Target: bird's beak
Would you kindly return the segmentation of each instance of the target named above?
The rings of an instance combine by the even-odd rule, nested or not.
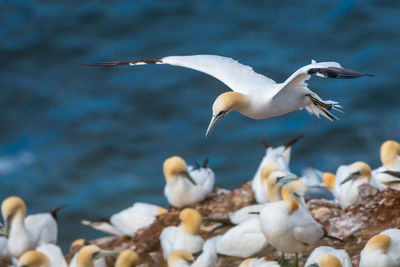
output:
[[[105,250],[101,250],[97,252],[93,258],[93,260],[95,260],[105,257],[110,256],[114,256],[118,254],[118,253],[114,251]]]
[[[197,185],[195,181],[194,180],[187,171],[184,171],[180,173],[180,175],[189,180],[192,184],[196,186]]]
[[[340,185],[342,185],[347,182],[355,179],[359,178],[361,174],[358,170],[357,172],[355,172],[351,174],[340,183]]]
[[[6,218],[5,225],[5,230],[3,227],[2,232],[3,235],[4,233],[5,238],[8,239],[10,233],[12,220],[13,219],[13,215],[12,214],[10,215]]]
[[[287,175],[280,177],[277,178],[277,183],[286,184],[290,182],[298,179],[298,177],[296,175],[289,173]]]
[[[214,128],[220,120],[224,117],[223,115],[217,116],[218,115],[213,115],[210,122],[206,132],[206,138],[208,138],[208,137]]]

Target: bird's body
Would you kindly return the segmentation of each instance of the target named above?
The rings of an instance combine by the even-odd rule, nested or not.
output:
[[[203,247],[202,252],[193,263],[190,267],[216,267],[217,265],[218,258],[216,244],[218,237],[216,237],[208,239],[204,244]]]
[[[263,258],[249,258],[240,263],[242,264],[240,264],[238,267],[279,267],[281,266],[278,262],[274,261],[267,261]]]
[[[213,188],[215,176],[211,169],[205,168],[196,169],[187,165],[185,161],[180,157],[174,156],[165,160],[163,166],[163,172],[167,182],[164,188],[164,193],[170,205],[180,208],[189,205],[203,201],[211,192]]]
[[[225,233],[222,236],[216,243],[218,253],[224,255],[244,258],[253,256],[259,253],[268,247],[268,242],[261,230],[259,217],[255,217],[242,222],[236,226],[230,229]]]
[[[34,250],[39,245],[49,243],[56,243],[58,230],[57,227],[57,223],[54,217],[49,213],[44,213],[32,215],[26,217],[26,206],[23,200],[17,197],[10,197],[2,202],[2,213],[4,220],[9,225],[5,227],[8,229],[8,250],[12,256],[18,258],[25,252],[29,250]]]
[[[359,193],[358,188],[361,184],[370,184],[371,178],[371,169],[366,163],[362,162],[356,162],[349,165],[343,165],[339,167],[336,173],[336,180],[335,178],[333,193],[336,199],[339,201],[340,205],[343,209],[353,204],[357,201],[359,197]]]
[[[109,221],[99,221],[94,222],[83,220],[82,223],[98,230],[115,235],[132,235],[139,229],[147,227],[152,224],[155,220],[156,216],[160,215],[167,212],[167,210],[161,207],[156,205],[138,202],[134,204],[134,205],[115,214],[110,217]]]
[[[371,267],[375,266],[386,267],[396,267],[400,266],[400,229],[387,229],[379,234],[372,237],[367,243],[365,247],[361,252],[360,257],[360,267]]]
[[[163,253],[164,259],[168,258],[169,254],[175,250],[179,250],[183,249],[191,253],[196,253],[201,251],[203,246],[204,240],[197,234],[200,228],[201,220],[201,216],[196,210],[192,209],[184,209],[180,214],[181,223],[178,227],[174,226],[170,226],[163,229],[160,236],[160,241]]]
[[[307,267],[313,264],[320,264],[317,266],[319,266],[323,267],[321,263],[323,260],[324,255],[331,255],[337,258],[341,265],[341,267],[352,267],[351,259],[350,258],[346,251],[342,249],[335,249],[331,247],[326,246],[322,246],[313,250],[313,251],[308,258],[305,264]],[[325,265],[328,266],[336,266],[334,265]]]
[[[246,206],[238,210],[231,214],[230,219],[230,220],[233,224],[237,225],[251,218],[258,218],[258,214],[254,214],[257,213],[259,213],[264,206],[264,204],[254,204],[256,205],[252,205]]]
[[[313,219],[309,212],[299,205],[297,201],[292,199],[264,204],[266,206],[261,210],[260,217],[260,223],[262,231],[264,234],[270,245],[281,251],[289,253],[301,252],[306,250],[308,246],[315,243],[325,236],[325,232],[322,226]]]
[[[45,244],[38,246],[35,250],[42,253],[48,258],[50,265],[50,267],[68,267],[67,263],[61,250],[57,245],[51,244]]]
[[[380,190],[384,190],[389,187],[396,190],[400,190],[400,144],[395,141],[390,140],[385,142],[381,146],[380,153],[381,163],[382,161],[382,166],[374,170],[372,175],[373,181],[377,186]]]
[[[343,69],[337,62],[323,62],[317,63],[314,61],[293,73],[287,80],[282,83],[277,83],[271,79],[263,75],[256,73],[251,67],[241,64],[237,61],[231,58],[214,55],[193,55],[191,56],[171,56],[162,58],[146,60],[137,60],[118,62],[106,62],[102,63],[82,64],[89,66],[107,66],[126,65],[131,66],[147,64],[166,64],[184,67],[196,70],[210,75],[216,78],[228,86],[233,92],[224,93],[219,96],[214,103],[213,108],[213,116],[207,131],[206,136],[208,136],[217,123],[231,111],[235,110],[248,117],[255,119],[264,119],[279,116],[305,107],[307,111],[319,117],[321,115],[331,120],[336,118],[328,111],[340,106],[335,101],[324,101],[308,88],[306,81],[310,78],[311,74],[315,74],[319,76],[335,78],[356,78],[364,75],[354,71]]]
[[[262,182],[261,176],[261,172],[263,168],[269,165],[274,166],[274,170],[281,170],[285,171],[290,172],[289,168],[290,158],[290,148],[285,149],[284,145],[279,147],[275,148],[270,147],[266,149],[266,153],[259,165],[259,166],[252,180],[252,189],[255,195],[255,200],[256,198],[257,203],[264,203],[268,202],[268,192]]]

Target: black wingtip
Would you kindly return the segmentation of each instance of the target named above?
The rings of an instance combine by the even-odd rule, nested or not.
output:
[[[293,146],[296,143],[306,135],[302,134],[298,136],[297,136],[294,138],[288,141],[285,145],[285,149],[286,149]]]
[[[209,160],[209,158],[206,158],[203,163],[202,167],[204,168],[208,168]]]
[[[49,212],[56,221],[58,222],[58,212],[62,209],[66,207],[68,205],[63,204],[65,205],[62,205],[58,207],[53,209]]]
[[[263,139],[260,139],[261,144],[267,149],[267,148],[272,147],[270,144]]]

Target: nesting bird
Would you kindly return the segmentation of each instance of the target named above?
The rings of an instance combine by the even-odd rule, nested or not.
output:
[[[115,267],[133,267],[138,265],[139,263],[139,258],[136,252],[135,252],[131,250],[127,249],[120,252],[115,263]]]
[[[313,251],[309,256],[305,264],[306,267],[316,266],[321,267],[352,267],[352,263],[350,258],[346,251],[344,250],[335,249],[331,247],[326,246],[322,246],[313,250]]]
[[[153,223],[158,215],[164,214],[168,211],[160,206],[144,203],[138,202],[132,206],[117,213],[113,215],[107,220],[94,221],[82,220],[82,224],[87,225],[95,229],[114,235],[118,236],[123,235],[132,235],[139,229],[147,227]]]
[[[111,256],[115,256],[117,253],[113,251],[102,250],[98,247],[94,245],[89,245],[82,247],[79,252],[74,255],[73,259],[72,259],[69,267],[91,267],[106,266],[104,261],[104,257]]]
[[[323,226],[316,222],[314,219],[306,209],[299,205],[297,201],[286,194],[283,194],[284,200],[265,204],[265,205],[260,214],[260,223],[262,231],[269,243],[271,245],[280,251],[290,253],[295,253],[305,251],[307,247],[317,242],[323,238],[328,236]]]
[[[255,194],[255,198],[258,203],[264,203],[268,202],[268,194],[266,190],[266,180],[271,172],[275,170],[280,170],[290,172],[289,166],[291,153],[291,148],[296,142],[302,138],[302,136],[298,136],[286,143],[285,145],[274,148],[264,140],[262,140],[262,143],[266,149],[266,153],[259,165],[255,175],[252,180],[252,189]]]
[[[400,190],[400,144],[395,141],[390,140],[385,142],[381,145],[380,153],[381,163],[382,161],[382,166],[373,171],[373,178],[377,185],[380,190],[384,190],[389,187],[396,190]]]
[[[48,243],[57,243],[57,223],[53,215],[49,213],[44,213],[32,215],[26,217],[26,207],[25,203],[21,198],[13,196],[6,199],[2,202],[1,209],[3,218],[6,224],[6,237],[8,237],[8,250],[12,256],[18,258],[25,252],[29,250],[34,250],[38,245]]]
[[[20,258],[18,262],[18,267],[57,267],[54,265],[50,265],[50,262],[48,258],[42,253],[37,251],[31,250],[23,254]]]
[[[344,79],[353,78],[357,78],[367,74],[362,74],[355,71],[342,68],[339,63],[333,62],[317,62],[312,60],[310,64],[300,68],[282,83],[277,83],[271,79],[263,75],[257,73],[250,67],[239,63],[231,58],[214,55],[193,55],[191,56],[172,56],[154,59],[125,61],[105,62],[100,63],[82,64],[89,66],[111,66],[124,65],[131,66],[147,64],[166,64],[190,68],[211,75],[226,84],[234,92],[226,92],[218,96],[212,107],[212,117],[206,132],[206,137],[210,134],[217,124],[220,121],[232,111],[236,111],[245,116],[255,119],[265,119],[278,116],[304,108],[310,113],[318,117],[322,115],[330,120],[337,119],[329,111],[340,107],[336,101],[324,101],[307,87],[307,80],[314,74],[321,77],[330,78],[340,78]]]
[[[179,216],[181,223],[178,227],[174,226],[171,226],[164,228],[160,236],[160,240],[163,253],[164,259],[167,259],[170,253],[175,250],[179,250],[184,249],[191,253],[196,253],[201,251],[203,246],[204,241],[198,234],[201,225],[202,217],[199,212],[193,209],[187,208],[180,212]]]
[[[37,247],[36,250],[37,251],[42,253],[46,256],[49,261],[50,265],[50,267],[66,267],[68,266],[60,247],[54,244],[44,244]]]
[[[207,167],[200,170],[193,168],[188,168],[187,163],[180,157],[174,156],[165,160],[163,166],[163,171],[166,181],[166,185],[164,189],[164,193],[170,205],[180,208],[189,205],[203,201],[211,192],[213,188],[215,176],[211,169]]]
[[[333,193],[336,199],[339,201],[341,208],[345,208],[353,204],[358,200],[359,194],[358,187],[362,184],[371,184],[371,169],[369,165],[361,161],[359,161],[349,165],[340,166],[337,171],[334,185],[334,189]]]
[[[384,267],[396,267],[400,266],[400,229],[387,229],[379,234],[372,237],[367,243],[364,248],[361,252],[360,257],[360,262],[359,267],[373,267],[377,266]]]
[[[207,240],[204,244],[203,251],[196,260],[191,253],[186,250],[176,250],[170,253],[167,262],[169,267],[216,267],[218,258],[215,243],[215,238]]]

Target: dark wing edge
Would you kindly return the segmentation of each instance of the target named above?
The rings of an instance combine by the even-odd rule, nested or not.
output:
[[[310,74],[314,74],[328,78],[349,79],[358,78],[362,76],[375,76],[372,74],[367,74],[369,73],[364,74],[354,70],[335,67],[328,67],[326,68],[313,68],[309,69],[307,73]]]
[[[135,60],[123,61],[115,61],[107,62],[87,63],[77,63],[78,65],[85,66],[105,66],[109,67],[116,66],[130,66],[144,64],[158,64],[162,63],[162,59],[160,58],[156,58],[152,59]]]

